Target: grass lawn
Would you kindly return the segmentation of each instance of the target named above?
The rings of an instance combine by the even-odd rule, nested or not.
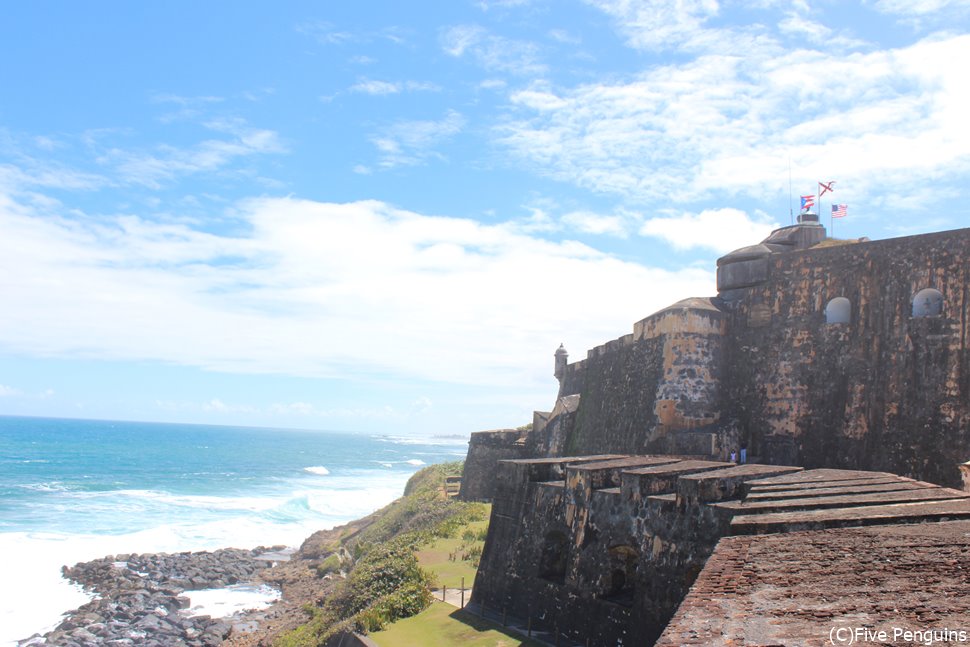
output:
[[[462,577],[465,577],[465,588],[471,588],[477,570],[472,561],[461,560],[460,549],[464,545],[464,552],[475,546],[482,548],[484,541],[461,539],[464,527],[456,538],[442,538],[416,552],[417,559],[421,567],[432,572],[437,576],[439,584],[451,588],[457,588],[461,586]],[[475,532],[488,527],[487,521],[469,523],[466,527]],[[459,552],[458,559],[451,561],[448,555]]]
[[[395,622],[386,629],[369,635],[379,647],[453,647],[457,645],[479,647],[538,647],[539,643],[508,633],[499,625],[482,619],[475,615],[461,611],[450,605],[436,601],[425,611],[415,616]]]

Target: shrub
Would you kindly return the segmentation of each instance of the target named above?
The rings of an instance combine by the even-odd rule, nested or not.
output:
[[[336,554],[330,554],[317,568],[317,572],[318,576],[322,577],[328,574],[336,573],[340,571],[342,563],[340,557]]]

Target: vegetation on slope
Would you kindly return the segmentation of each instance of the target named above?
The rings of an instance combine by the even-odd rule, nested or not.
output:
[[[305,607],[308,617],[306,623],[278,638],[275,647],[307,647],[321,645],[331,636],[342,631],[370,632],[379,630],[398,619],[413,616],[431,605],[431,589],[436,583],[434,573],[420,566],[416,553],[422,548],[435,546],[437,541],[454,539],[471,524],[485,522],[488,508],[482,504],[461,502],[448,498],[445,493],[445,478],[461,474],[462,462],[433,465],[415,474],[408,482],[404,496],[336,538],[330,537],[318,544],[310,543],[301,549],[303,555],[317,559],[317,575],[323,578],[343,578],[321,604]],[[466,544],[474,543],[481,531],[475,529]],[[462,556],[474,556],[474,551],[469,548]]]

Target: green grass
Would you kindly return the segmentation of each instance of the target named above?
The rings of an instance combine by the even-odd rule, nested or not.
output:
[[[451,588],[460,587],[464,578],[465,587],[470,588],[473,584],[477,568],[473,561],[461,559],[462,553],[467,553],[469,549],[476,547],[481,548],[485,542],[477,540],[466,540],[461,537],[467,528],[475,532],[487,528],[488,520],[468,523],[457,530],[457,537],[438,538],[428,545],[423,547],[416,552],[419,565],[436,576],[438,584]],[[453,562],[448,556],[457,553],[457,557]]]
[[[444,603],[436,602],[422,613],[396,622],[381,631],[372,633],[368,636],[380,647],[453,647],[457,645],[477,647],[538,647],[539,643],[511,634],[498,625]]]

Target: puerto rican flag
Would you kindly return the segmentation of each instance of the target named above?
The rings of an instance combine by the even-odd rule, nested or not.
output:
[[[801,210],[804,211],[814,206],[815,202],[815,195],[801,195]]]
[[[832,218],[841,218],[846,217],[847,213],[847,204],[834,204],[831,206],[832,212]]]

